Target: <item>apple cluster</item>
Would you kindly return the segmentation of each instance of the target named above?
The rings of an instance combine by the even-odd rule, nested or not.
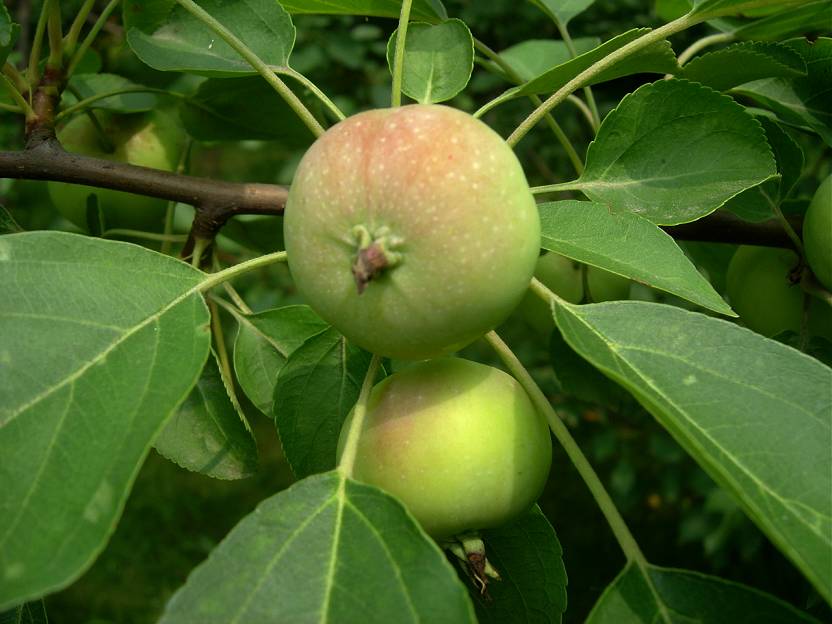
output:
[[[437,539],[501,525],[529,508],[546,483],[551,460],[551,442],[546,422],[517,381],[499,369],[448,356],[504,321],[522,300],[539,259],[540,231],[538,212],[520,163],[501,137],[484,124],[459,110],[437,105],[412,105],[357,114],[332,127],[313,144],[300,163],[289,194],[284,221],[284,234],[290,269],[298,289],[313,309],[351,341],[377,355],[393,358],[400,369],[373,387],[359,437],[353,476],[397,496],[431,536]],[[342,430],[339,458],[352,421],[351,413]]]

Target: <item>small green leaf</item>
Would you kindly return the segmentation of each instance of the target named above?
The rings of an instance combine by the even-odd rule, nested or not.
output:
[[[139,58],[152,68],[163,71],[181,71],[221,76],[250,75],[258,73],[222,39],[188,11],[170,0],[150,2],[131,0],[124,7],[128,43]],[[201,0],[200,6],[246,44],[265,63],[275,69],[287,67],[290,54],[294,45],[296,31],[289,15],[275,0],[240,0],[233,2],[218,0]]]
[[[331,624],[388,623],[474,624],[476,620],[467,593],[443,554],[399,502],[373,487],[345,479],[338,471],[310,477],[265,500],[236,526],[203,563],[196,568],[169,602],[159,624],[209,624],[285,622],[326,622]]]
[[[822,25],[832,23],[832,0],[821,0],[813,2],[807,2],[799,6],[792,6],[785,10],[750,22],[743,22],[728,30],[738,39],[770,41],[781,40],[790,36],[801,35],[808,31],[817,31],[822,30]]]
[[[0,65],[5,63],[18,38],[20,29],[19,25],[14,22],[11,17],[6,6],[3,2],[0,6]]]
[[[650,221],[632,213],[611,213],[606,205],[592,202],[567,200],[555,202],[539,204],[543,248],[632,279],[676,295],[722,314],[734,315],[731,309],[687,258],[671,237]]]
[[[184,125],[189,134],[199,141],[278,140],[287,150],[309,146],[315,138],[308,128],[294,113],[282,97],[258,75],[253,77],[208,79],[201,83],[194,94],[181,105],[180,114]]]
[[[696,220],[714,211],[735,195],[776,175],[776,164],[760,124],[732,99],[698,84],[680,80],[670,80],[644,85],[628,96],[605,118],[595,139],[588,149],[586,168],[577,185],[591,200],[608,204],[614,212],[630,211],[661,225],[678,224]]]
[[[556,91],[589,67],[625,45],[646,34],[651,29],[644,28],[630,30],[607,41],[596,48],[578,56],[550,70],[528,82],[507,92],[504,96],[541,95]],[[638,73],[675,73],[678,69],[678,64],[669,42],[663,40],[631,55],[579,86],[591,85]]]
[[[783,43],[801,56],[805,62],[808,70],[806,77],[786,78],[768,78],[747,83],[735,88],[734,92],[752,99],[775,113],[783,122],[800,127],[807,127],[819,135],[828,145],[832,146],[832,109],[829,105],[829,95],[832,91],[832,38],[820,37],[812,43],[803,38],[790,40]]]
[[[235,399],[226,386],[214,357],[209,357],[205,367],[195,387],[164,428],[155,442],[155,448],[163,456],[184,468],[219,479],[240,479],[249,477],[257,473],[258,459],[256,442]]]
[[[777,43],[753,42],[744,42],[729,46],[721,50],[705,54],[690,61],[677,76],[694,82],[699,82],[714,89],[722,91],[741,84],[764,78],[776,77],[791,78],[806,75],[806,65],[801,56],[787,46]]]
[[[398,18],[401,10],[401,0],[281,0],[281,4],[289,13],[298,14],[335,14]],[[411,9],[411,19],[427,21],[433,23],[447,19],[448,15],[440,0],[414,0]]]
[[[581,306],[557,304],[554,318],[570,346],[588,361],[629,390],[716,482],[735,495],[747,514],[798,567],[828,601],[832,593],[832,455],[828,452],[832,431],[832,370],[803,353],[733,324],[668,305],[625,301]]]
[[[307,306],[296,305],[269,310],[255,314],[237,316],[238,330],[234,346],[234,365],[237,378],[243,390],[256,407],[269,417],[274,417],[272,409],[278,374],[290,355],[309,338],[325,330],[328,326]]]
[[[757,0],[756,2],[752,0],[694,0],[694,8],[690,14],[706,19],[714,17],[738,14],[748,10],[760,7],[767,8],[774,8],[778,6],[785,8],[793,6],[805,2],[805,0]]]
[[[335,330],[330,328],[309,338],[299,347],[293,351],[279,373],[275,390],[273,411],[285,455],[295,475],[300,478],[334,468],[337,444],[343,422],[357,400],[363,380],[371,360],[369,354],[350,344]]]
[[[182,262],[135,245],[57,232],[31,232],[0,236],[0,333],[3,337],[0,376],[0,481],[3,485],[0,512],[0,609],[65,586],[84,571],[104,547],[119,517],[136,473],[163,424],[193,387],[209,353],[208,310],[199,291],[205,275]]]
[[[474,54],[473,38],[465,23],[457,19],[450,19],[435,25],[423,23],[411,23],[408,27],[406,37],[402,79],[402,90],[407,96],[424,104],[441,102],[451,99],[464,89],[470,79],[473,68]],[[387,60],[392,73],[398,29],[390,37],[387,47]]]
[[[139,88],[140,85],[120,76],[112,74],[74,74],[69,83],[70,88],[79,94],[82,100],[95,96],[107,94],[130,88]],[[108,110],[119,113],[132,113],[149,111],[157,107],[158,97],[152,93],[142,93],[137,92],[116,95],[96,100],[90,104],[88,108]],[[78,98],[69,90],[63,92],[61,103],[63,108],[70,106],[78,102]]]
[[[646,572],[631,562],[605,590],[586,620],[587,624],[652,624],[656,622],[696,622],[700,624],[722,624],[728,622],[765,622],[769,624],[811,624],[817,621],[788,604],[769,594],[728,580],[691,571],[662,568],[648,564]]]
[[[521,81],[526,82],[570,60],[572,56],[567,46],[563,41],[551,40],[527,40],[501,51],[499,55],[513,70],[520,77]],[[599,46],[601,42],[597,37],[582,37],[574,39],[573,43],[578,55],[588,52]],[[495,71],[500,73],[503,71],[493,63],[491,65]]]
[[[486,550],[486,556],[501,576],[501,580],[488,583],[488,594],[491,599],[486,600],[471,581],[468,585],[480,624],[503,624],[507,622],[537,622],[541,613],[547,614],[546,622],[559,622],[567,606],[567,577],[562,558],[563,551],[554,530],[536,504],[530,511],[504,527],[481,531]]]
[[[537,5],[545,12],[554,18],[564,26],[575,17],[591,6],[595,0],[532,0],[533,4]]]

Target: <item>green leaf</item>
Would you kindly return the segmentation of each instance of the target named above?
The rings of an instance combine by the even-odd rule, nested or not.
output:
[[[567,200],[555,202],[539,204],[543,248],[632,279],[676,295],[722,314],[734,315],[731,309],[689,260],[671,237],[650,221],[632,213],[611,213],[607,205],[591,202]]]
[[[171,0],[157,0],[153,2],[130,0],[124,6],[128,43],[139,58],[152,68],[163,71],[179,71],[221,76],[250,75],[258,73],[224,41],[193,15]],[[294,45],[296,31],[289,15],[275,0],[238,0],[232,3],[219,0],[200,0],[198,4],[241,40],[266,64],[275,69],[287,67],[289,56]]]
[[[564,41],[550,40],[527,40],[501,51],[499,55],[514,71],[523,82],[527,82],[551,69],[569,61],[573,57]],[[573,43],[578,55],[586,53],[602,44],[597,37],[582,37],[574,39]],[[490,67],[499,73],[503,72],[496,64],[491,63]]]
[[[0,624],[48,624],[48,618],[43,600],[35,602],[26,603],[4,613],[0,613]]]
[[[749,22],[740,23],[736,27],[729,29],[737,39],[775,41],[791,36],[803,34],[808,31],[821,31],[823,24],[829,24],[832,20],[832,0],[821,0],[814,2],[807,2],[799,6],[791,6],[786,10]]]
[[[3,486],[0,508],[0,609],[63,587],[88,567],[104,546],[117,521],[137,471],[164,422],[195,384],[209,351],[208,311],[198,289],[206,276],[182,262],[135,245],[57,232],[31,232],[0,237],[0,331],[2,339],[0,378],[0,482]]]
[[[237,315],[238,330],[234,346],[234,367],[240,386],[255,406],[269,417],[274,417],[273,411],[274,393],[279,373],[290,355],[310,337],[323,331],[329,326],[307,306],[297,305],[274,309],[251,315]]]
[[[297,14],[334,14],[355,15],[398,18],[401,10],[401,0],[280,0],[281,5],[290,13]],[[433,23],[447,19],[448,15],[440,0],[414,0],[411,9],[411,19],[418,20],[423,20]]]
[[[237,525],[202,564],[196,568],[168,604],[160,624],[207,624],[291,622],[327,622],[331,624],[429,622],[433,624],[475,623],[475,618],[464,588],[438,546],[425,535],[400,503],[376,488],[345,479],[338,471],[309,477],[264,501]]]
[[[482,531],[482,538],[485,544],[487,558],[500,574],[501,580],[488,583],[488,594],[490,599],[486,600],[472,583],[468,584],[480,624],[542,621],[559,623],[567,605],[567,577],[562,558],[563,551],[554,530],[536,504],[530,511],[504,527]],[[546,614],[546,620],[539,619],[542,613]]]
[[[794,39],[783,43],[804,58],[808,71],[806,76],[788,79],[784,78],[771,78],[750,82],[734,89],[735,93],[748,97],[772,111],[785,123],[808,128],[818,134],[828,145],[832,146],[832,109],[829,105],[829,98],[832,91],[832,38],[820,37],[812,43],[804,39]]]
[[[0,65],[5,63],[18,38],[20,29],[19,25],[14,23],[4,3],[0,5]]]
[[[351,344],[334,329],[330,328],[311,337],[291,353],[278,375],[274,398],[274,415],[285,455],[295,475],[299,478],[334,468],[338,439],[342,425],[357,399],[372,356]]]
[[[70,81],[69,86],[79,94],[82,99],[114,92],[121,90],[140,87],[140,85],[120,76],[112,74],[74,74]],[[158,106],[158,97],[152,93],[137,93],[115,95],[94,101],[89,105],[89,109],[101,109],[121,113],[132,113],[150,111]],[[63,92],[61,102],[63,108],[76,104],[79,100],[69,89]]]
[[[763,8],[774,8],[780,6],[784,8],[790,7],[805,2],[804,0],[699,0],[694,0],[694,8],[690,14],[704,20],[713,17],[738,14],[752,9]]]
[[[0,204],[0,235],[14,233],[19,233],[24,231],[22,227],[18,224],[6,207]]]
[[[761,116],[759,119],[766,133],[767,140],[774,153],[780,178],[766,181],[760,185],[744,191],[727,202],[724,207],[747,221],[757,222],[774,218],[774,206],[778,206],[789,194],[800,177],[804,163],[804,154],[798,143],[777,123]]]
[[[657,17],[664,22],[668,22],[676,19],[688,13],[691,7],[688,0],[655,0],[654,11]]]
[[[620,406],[625,395],[621,388],[601,373],[573,350],[565,341],[560,331],[553,331],[550,340],[550,362],[562,392],[567,395],[573,396],[582,401],[615,408]]]
[[[259,76],[239,78],[209,79],[201,83],[194,94],[181,105],[180,114],[187,132],[197,140],[206,141],[271,140],[280,142],[286,149],[296,149],[310,145],[315,137],[279,94]]]
[[[424,104],[436,103],[451,99],[464,89],[470,79],[473,68],[474,54],[473,38],[465,23],[457,19],[451,19],[436,25],[421,23],[411,23],[407,29],[403,64],[402,83],[402,90],[407,96]],[[392,73],[398,29],[390,36],[387,46],[387,62]]]
[[[722,624],[728,622],[763,622],[771,624],[812,623],[814,619],[775,597],[755,589],[731,581],[686,570],[671,569],[648,565],[646,570],[650,581],[636,563],[630,563],[605,590],[588,617],[587,624],[652,624],[656,622],[696,622],[700,624]]]
[[[584,11],[593,4],[595,0],[532,0],[532,2],[563,25],[567,25],[572,19]]]
[[[555,307],[555,319],[568,343],[587,360],[629,390],[717,482],[736,496],[748,515],[797,566],[828,601],[832,592],[832,454],[828,451],[832,425],[832,370],[811,357],[733,324],[667,305],[628,301],[580,306],[560,304]]]
[[[777,43],[753,42],[743,42],[694,58],[678,73],[677,77],[700,83],[720,91],[758,79],[774,77],[792,78],[806,75],[806,65],[801,56],[787,46]]]
[[[182,467],[218,479],[242,479],[256,474],[258,467],[258,458],[256,442],[237,401],[226,385],[214,356],[209,358],[197,383],[185,401],[166,425],[155,442],[155,448],[162,455]]]
[[[615,110],[607,115],[588,150],[586,168],[577,185],[591,200],[608,204],[614,212],[629,211],[662,225],[690,222],[711,213],[740,192],[776,175],[776,164],[760,124],[732,99],[698,84],[680,80],[662,81],[644,85],[623,99]]]
[[[556,91],[594,64],[625,45],[648,33],[651,29],[641,28],[628,31],[605,42],[593,50],[580,55],[550,70],[528,82],[507,92],[501,97],[513,97],[532,94],[537,95],[546,94]],[[621,77],[641,73],[675,73],[678,69],[678,64],[669,42],[664,40],[654,44],[627,57],[579,86],[593,85]]]

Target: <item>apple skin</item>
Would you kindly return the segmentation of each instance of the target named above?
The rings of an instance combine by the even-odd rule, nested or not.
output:
[[[401,500],[430,536],[439,539],[472,530],[501,526],[529,508],[540,494],[546,482],[551,462],[551,440],[545,419],[537,412],[523,389],[513,377],[497,369],[471,361],[454,358],[443,358],[415,364],[388,377],[373,388],[358,445],[353,475],[357,480],[379,487]],[[354,416],[351,411],[342,429],[338,450],[339,460]]]
[[[500,136],[483,123],[460,111],[440,105],[412,105],[360,113],[333,126],[310,147],[299,165],[289,195],[284,218],[284,234],[289,266],[301,295],[318,314],[356,344],[372,352],[398,359],[425,359],[458,350],[505,320],[522,299],[533,273],[540,246],[539,213],[519,161]],[[359,294],[353,272],[362,230],[396,254],[397,264],[385,269]]]
[[[750,246],[740,246],[729,264],[727,275],[727,292],[732,306],[748,328],[766,336],[773,336],[786,330],[799,331],[803,306],[803,292],[798,284],[792,284],[789,280],[789,272],[797,265],[797,256],[793,251],[786,249],[778,249]]]
[[[76,116],[58,132],[58,139],[68,152],[168,171],[174,171],[181,156],[185,135],[174,119],[166,113],[157,111],[147,114],[118,115],[95,111],[107,137],[115,147],[115,152],[105,151],[100,143],[100,136],[87,115]],[[111,190],[59,182],[49,182],[47,186],[52,202],[63,216],[84,231],[88,231],[87,214],[87,199],[90,194],[97,195],[106,229],[121,228],[148,231],[161,231],[168,201],[160,199]]]
[[[628,299],[630,295],[630,279],[597,267],[589,266],[587,272],[588,295],[591,296],[592,301],[598,303],[602,302]]]
[[[579,303],[583,297],[583,281],[580,263],[564,256],[553,252],[548,252],[538,258],[534,273],[534,277],[559,296],[570,303]],[[533,329],[542,334],[546,334],[552,331],[554,327],[554,322],[550,306],[529,289],[524,296],[518,308],[520,315]]]
[[[820,283],[828,290],[832,290],[832,175],[830,175],[819,186],[807,210],[803,226],[803,236],[804,250],[807,262]]]

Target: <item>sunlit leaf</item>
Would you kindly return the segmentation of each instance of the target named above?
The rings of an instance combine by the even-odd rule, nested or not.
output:
[[[0,334],[3,338],[0,350],[0,484],[0,579],[0,609],[67,585],[91,564],[112,533],[140,464],[167,418],[190,391],[204,365],[209,349],[208,312],[199,290],[204,274],[177,260],[134,245],[57,232],[31,232],[0,237]]]
[[[168,0],[127,0],[124,9],[128,43],[142,61],[155,69],[165,71],[183,71],[214,75],[243,75],[256,73],[249,63],[207,26],[184,8]],[[287,67],[295,39],[295,28],[288,13],[274,0],[238,0],[232,3],[219,0],[200,0],[200,6],[247,45],[263,62],[275,68]]]
[[[607,206],[592,202],[569,200],[539,204],[541,219],[542,247],[574,259],[641,282],[671,293],[723,314],[733,314],[730,308],[688,259],[671,237],[650,221],[632,213],[611,213]]]
[[[465,23],[457,19],[450,19],[436,25],[417,23],[410,24],[407,30],[402,75],[402,90],[405,94],[423,104],[442,102],[452,98],[464,89],[470,79],[473,68],[474,53],[473,38]],[[387,48],[387,60],[392,73],[398,33],[398,28],[390,37]]]
[[[808,578],[828,601],[832,592],[832,454],[828,451],[832,430],[832,370],[811,357],[731,323],[666,305],[626,301],[579,306],[559,303],[555,308],[556,321],[570,347],[630,391],[718,483],[734,494],[749,516]]]
[[[226,624],[239,621],[248,624],[327,622],[332,624],[389,623],[473,624],[476,620],[462,583],[434,542],[424,534],[402,505],[376,488],[345,479],[338,471],[310,477],[264,501],[235,527],[206,560],[192,572],[184,586],[170,599],[160,624]]]
[[[680,80],[670,80],[644,85],[628,96],[605,118],[587,154],[586,168],[577,185],[590,199],[609,205],[615,211],[629,211],[662,225],[690,222],[713,212],[733,196],[760,183],[776,174],[776,164],[760,124],[732,99],[698,84]]]

